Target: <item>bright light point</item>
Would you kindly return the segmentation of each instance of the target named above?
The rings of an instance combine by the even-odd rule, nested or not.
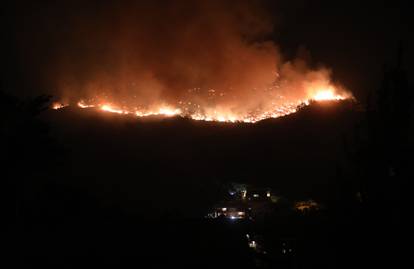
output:
[[[227,211],[227,208],[222,208],[222,211]]]

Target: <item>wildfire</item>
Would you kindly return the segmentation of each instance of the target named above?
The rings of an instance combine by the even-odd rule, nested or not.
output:
[[[317,90],[310,94],[308,98],[303,100],[298,100],[294,102],[287,102],[281,105],[276,105],[268,109],[253,110],[248,113],[237,113],[226,107],[204,108],[200,105],[196,105],[196,110],[191,102],[179,102],[175,105],[162,104],[158,106],[149,108],[135,108],[121,107],[108,102],[96,103],[80,100],[76,105],[82,109],[93,108],[106,112],[124,115],[134,115],[138,117],[147,117],[152,116],[171,117],[176,116],[189,118],[194,120],[203,121],[232,122],[231,123],[241,122],[246,123],[253,123],[270,118],[276,118],[297,112],[299,105],[309,105],[311,100],[318,101],[335,101],[353,98],[349,93],[338,94],[334,87],[329,87],[323,89]],[[61,103],[54,103],[52,106],[53,109],[60,109],[66,106]]]
[[[297,112],[299,107],[318,101],[341,100],[353,97],[332,80],[332,69],[320,65],[316,67],[307,61],[308,51],[299,49],[296,57],[283,57],[281,47],[272,40],[274,15],[268,13],[258,1],[244,1],[239,5],[228,4],[232,1],[208,0],[177,3],[158,4],[154,1],[124,1],[128,4],[117,4],[113,14],[112,5],[104,5],[99,24],[88,24],[90,36],[78,35],[85,25],[74,22],[68,26],[68,34],[77,37],[69,44],[61,44],[55,57],[50,58],[46,69],[41,69],[45,79],[40,81],[55,90],[55,94],[62,96],[62,100],[73,100],[74,104],[83,109],[90,108],[101,112],[140,117],[156,116],[161,117],[183,117],[199,121],[236,122],[252,123],[271,118],[276,118]],[[78,20],[89,22],[94,21],[85,12]],[[123,18],[116,21],[118,31],[113,31],[113,18]],[[68,57],[67,51],[77,51],[76,57]],[[154,23],[154,16],[165,13],[169,16],[162,16]],[[197,29],[209,29],[209,39],[204,32]]]

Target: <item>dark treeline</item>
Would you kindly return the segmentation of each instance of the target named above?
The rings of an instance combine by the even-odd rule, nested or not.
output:
[[[409,84],[402,60],[402,49],[400,49],[396,64],[384,67],[384,76],[379,87],[369,95],[366,106],[366,111],[363,118],[355,123],[355,127],[345,140],[345,151],[346,159],[342,165],[338,167],[338,176],[340,183],[339,205],[335,212],[339,236],[337,242],[341,260],[349,266],[367,267],[378,266],[400,267],[404,265],[407,260],[407,250],[404,250],[407,239],[407,228],[409,196],[408,187],[409,181],[413,178],[412,165],[413,144],[412,137],[412,112],[413,90]],[[352,259],[348,259],[350,250],[353,254]]]

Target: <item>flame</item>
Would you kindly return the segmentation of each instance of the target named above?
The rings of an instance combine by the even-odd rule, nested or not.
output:
[[[86,104],[83,100],[80,101],[76,104],[81,108],[92,108],[96,106],[94,105]]]
[[[264,109],[258,109],[250,111],[237,112],[223,105],[220,106],[204,107],[199,104],[188,102],[180,101],[176,104],[169,104],[163,103],[157,106],[153,106],[149,108],[130,108],[126,106],[118,106],[111,102],[98,102],[81,100],[77,102],[77,106],[83,109],[90,108],[95,108],[101,111],[123,115],[134,115],[138,117],[147,117],[151,116],[172,117],[176,116],[188,118],[199,121],[209,121],[236,123],[238,122],[249,123],[254,123],[265,119],[282,117],[297,112],[299,106],[308,105],[313,101],[321,102],[330,101],[336,101],[354,98],[350,93],[332,86],[327,87],[311,88],[307,99],[300,99],[293,101],[287,101],[282,103],[278,103]],[[57,102],[52,105],[52,109],[59,109],[66,106],[62,103]]]
[[[122,114],[129,114],[129,111],[124,110],[115,108],[112,106],[108,104],[104,104],[100,106],[100,109],[107,112]]]
[[[56,102],[52,103],[52,104],[51,108],[55,110],[61,109],[68,106],[68,104],[64,104],[60,102]]]
[[[338,100],[342,100],[346,99],[346,98],[340,95],[336,95],[334,91],[330,89],[326,89],[328,90],[321,90],[316,93],[313,97],[312,99],[317,101],[321,101]]]
[[[334,87],[329,87],[320,89],[314,91],[310,98],[311,100],[320,101],[331,101],[338,100],[336,101],[343,100],[353,98],[349,93],[339,94],[337,92]]]
[[[137,110],[134,114],[139,117],[154,116],[163,116],[167,117],[178,116],[182,114],[182,112],[180,109],[169,106],[162,106],[158,108],[158,109],[146,111],[141,111]]]
[[[318,101],[335,101],[353,98],[349,93],[338,94],[333,87],[314,91],[314,93],[310,95],[308,99],[302,100],[298,100],[295,102],[288,102],[282,105],[276,106],[267,110],[254,111],[249,114],[238,114],[225,107],[213,108],[202,108],[198,105],[199,110],[192,111],[191,102],[179,102],[176,106],[163,104],[149,109],[140,109],[136,108],[132,109],[118,107],[110,103],[88,103],[82,100],[77,103],[78,107],[85,109],[86,108],[97,108],[101,111],[125,115],[134,115],[138,117],[158,116],[167,117],[175,117],[173,116],[185,117],[199,121],[211,121],[237,123],[235,122],[253,123],[270,118],[276,118],[297,112],[299,105],[309,105],[311,100]]]

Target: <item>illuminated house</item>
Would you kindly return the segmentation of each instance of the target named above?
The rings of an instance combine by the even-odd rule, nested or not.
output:
[[[245,199],[251,201],[270,201],[271,199],[271,191],[267,188],[256,188],[252,189],[247,189],[243,195],[243,199]]]
[[[228,190],[228,192],[232,198],[233,199],[240,199],[246,201],[267,201],[271,200],[274,195],[271,190],[270,188],[261,188],[253,186],[250,186],[246,184],[235,183],[231,183],[231,185]]]
[[[246,216],[247,215],[245,210],[240,208],[230,207],[228,208],[224,207],[222,208],[217,208],[216,210],[218,217],[223,216],[230,219],[244,219]]]
[[[246,184],[231,183],[228,189],[229,196],[225,198],[226,200],[215,206],[211,213],[208,214],[207,217],[214,218],[243,219],[251,219],[267,215],[273,212],[273,203],[277,203],[280,197],[275,195],[269,188],[260,188],[246,185]]]
[[[235,220],[240,219],[244,219],[249,218],[250,214],[249,213],[250,210],[244,206],[239,204],[238,205],[229,203],[225,203],[227,204],[222,204],[222,205],[215,208],[212,213],[208,214],[208,217],[213,218],[226,218]]]

